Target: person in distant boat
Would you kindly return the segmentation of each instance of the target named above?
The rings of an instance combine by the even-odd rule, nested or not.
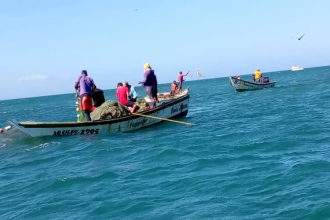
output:
[[[117,95],[118,100],[120,103],[121,104],[132,108],[131,111],[131,113],[134,113],[136,111],[137,107],[137,105],[133,102],[127,99],[131,99],[130,93],[128,89],[128,87],[124,86],[123,87],[123,83],[118,83],[117,86],[116,97]]]
[[[262,74],[259,68],[257,68],[254,74],[254,82],[259,83],[261,79],[262,75]]]
[[[154,72],[155,71],[151,68],[149,63],[145,63],[144,66],[144,77],[143,81],[139,81],[138,84],[143,84],[141,85],[145,88],[147,96],[150,98],[152,106],[150,107],[154,108],[156,105],[157,98],[156,97],[157,91],[156,93],[157,87],[157,81]]]
[[[183,80],[184,82],[183,77],[188,75],[190,71],[189,71],[185,74],[183,76],[182,71],[179,72],[178,80],[179,86],[178,90],[181,92],[182,90]]]
[[[92,92],[92,98],[94,105],[93,107],[97,107],[96,108],[102,105],[105,101],[104,93],[101,89],[97,88]]]
[[[92,102],[92,92],[96,89],[96,85],[94,83],[93,79],[89,77],[86,70],[84,70],[81,72],[81,76],[79,76],[75,84],[75,90],[78,91],[79,89],[79,94],[81,102],[81,109],[83,112],[87,120],[87,121],[91,121],[90,115],[90,111],[91,113],[93,103]]]
[[[128,88],[130,95],[131,99],[129,99],[133,102],[136,102],[136,100],[138,96],[138,94],[135,89],[131,84],[130,86],[128,82],[124,82],[123,85],[123,86]]]
[[[177,90],[177,86],[178,88],[176,81],[173,81],[172,85],[171,83],[171,90],[170,94],[172,95],[176,94]]]
[[[242,77],[238,76],[235,78],[239,79]]]

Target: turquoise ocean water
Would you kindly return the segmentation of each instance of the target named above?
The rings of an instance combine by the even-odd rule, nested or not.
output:
[[[183,86],[189,86],[191,95],[189,113],[183,120],[195,124],[192,128],[181,124],[166,122],[152,127],[130,133],[111,135],[37,138],[33,139],[23,138],[16,129],[0,135],[0,219],[292,219],[330,219],[330,100],[329,96],[330,67],[319,67],[296,72],[285,71],[263,74],[278,82],[275,88],[240,93],[236,93],[229,83],[228,78],[210,79],[187,82]],[[8,126],[7,119],[50,121],[76,121],[75,100],[74,94],[65,95],[0,101],[0,127]],[[105,94],[107,99],[115,99],[114,90],[106,90]],[[169,91],[169,84],[159,86],[160,91]],[[138,93],[145,95],[139,87]],[[242,77],[250,80],[251,75]]]

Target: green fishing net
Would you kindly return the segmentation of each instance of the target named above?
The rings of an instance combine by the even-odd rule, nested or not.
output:
[[[106,119],[116,118],[130,115],[130,111],[127,107],[122,105],[118,102],[116,101],[111,100],[104,102],[102,105],[97,108],[90,114],[91,118],[92,121]],[[135,103],[139,106],[138,107],[137,112],[140,112],[146,110],[146,101],[143,99],[137,99]],[[85,122],[87,121],[85,116],[83,112],[80,109],[78,112],[78,122]]]

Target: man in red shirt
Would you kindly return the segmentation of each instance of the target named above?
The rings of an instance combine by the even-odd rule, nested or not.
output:
[[[118,83],[117,86],[117,88],[116,95],[118,99],[121,104],[132,108],[131,111],[131,113],[134,113],[136,111],[137,105],[133,102],[129,100],[128,99],[128,98],[131,99],[129,89],[128,91],[128,87],[124,87],[122,83]]]
[[[117,85],[116,96],[118,100],[120,99],[119,96],[119,91],[122,86],[123,88],[123,83],[118,83]]]
[[[182,90],[182,85],[184,80],[183,79],[184,76],[187,76],[190,71],[189,71],[184,75],[183,76],[182,71],[180,71],[178,78],[179,88],[179,92],[183,91]]]

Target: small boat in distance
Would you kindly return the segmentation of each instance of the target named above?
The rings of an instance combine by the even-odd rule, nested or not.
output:
[[[295,60],[294,63],[291,69],[293,71],[298,71],[303,70],[303,67],[300,66],[295,64]]]
[[[262,89],[272,87],[274,87],[277,81],[269,82],[268,77],[261,77],[263,78],[263,82],[259,83],[246,81],[241,79],[240,77],[235,77],[229,76],[230,84],[234,87],[237,92],[241,92],[245,91]]]
[[[303,67],[295,65],[293,66],[292,66],[291,70],[294,71],[298,71],[303,70]]]

